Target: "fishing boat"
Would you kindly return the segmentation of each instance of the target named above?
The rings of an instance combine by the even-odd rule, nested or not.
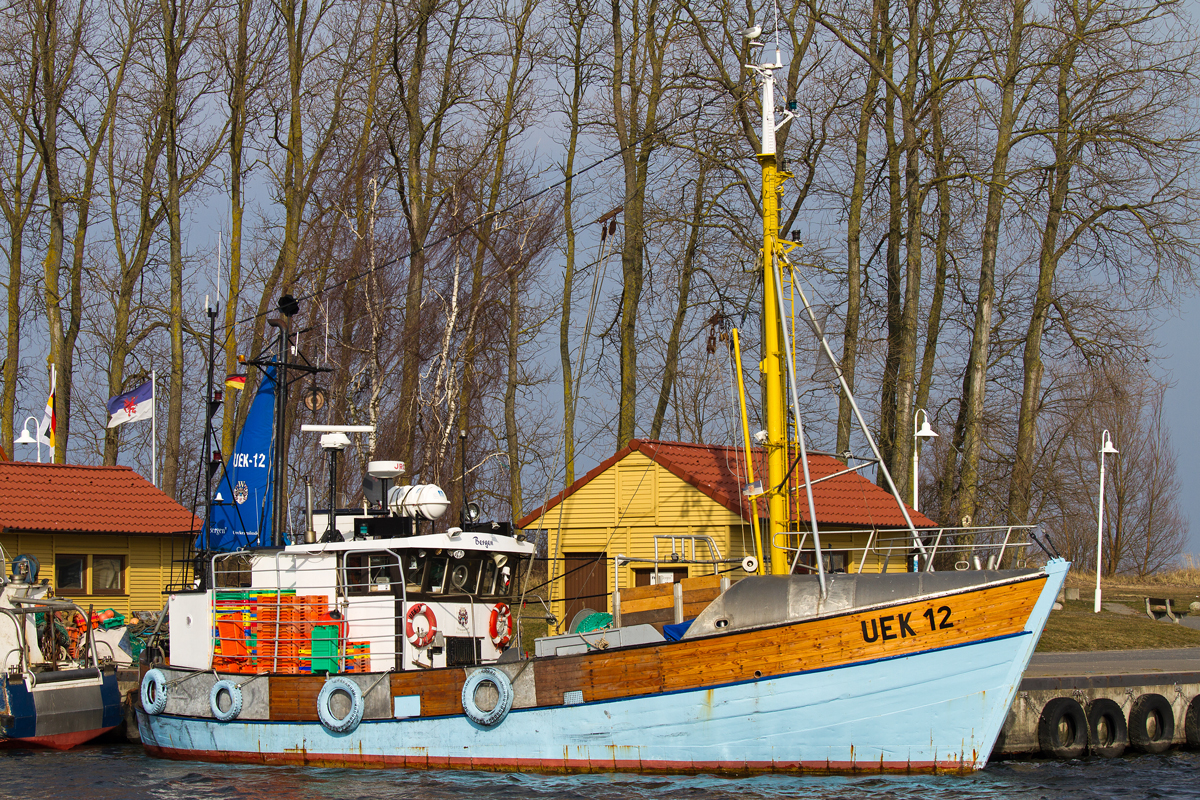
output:
[[[33,556],[19,555],[12,560],[11,578],[3,579],[5,558],[0,557],[0,649],[5,655],[3,706],[0,710],[0,743],[10,746],[42,746],[63,751],[96,738],[120,724],[124,718],[115,665],[110,657],[102,664],[94,633],[88,626],[77,652],[56,619],[88,619],[81,608],[69,601],[50,597],[48,583],[38,581],[38,562]]]
[[[339,514],[332,493],[322,536],[309,489],[303,534],[285,541],[280,516],[285,499],[236,471],[278,468],[281,452],[270,435],[232,457],[198,560],[196,586],[169,597],[169,657],[144,672],[137,708],[141,741],[150,754],[167,758],[316,766],[707,773],[977,770],[986,764],[1069,565],[1049,553],[1036,565],[1032,530],[1007,528],[999,539],[977,530],[918,529],[914,525],[855,406],[878,469],[908,522],[906,536],[867,544],[886,566],[877,574],[830,572],[822,553],[783,300],[790,244],[777,235],[777,193],[786,175],[776,167],[773,72],[781,67],[778,51],[773,62],[751,66],[762,82],[763,253],[766,432],[758,438],[768,466],[766,481],[747,476],[747,500],[764,509],[767,529],[754,539],[761,556],[743,560],[738,572],[718,572],[679,588],[666,583],[643,591],[636,614],[622,614],[618,595],[607,618],[527,642],[521,626],[536,543],[509,523],[483,523],[464,513],[456,526],[438,527],[449,503],[436,485],[387,485],[405,474],[401,463],[372,463],[370,501],[360,514]],[[353,429],[314,426],[330,459],[330,487],[336,486],[337,456]],[[265,369],[289,370],[286,319],[279,354]],[[645,609],[661,610],[673,624],[646,620]]]

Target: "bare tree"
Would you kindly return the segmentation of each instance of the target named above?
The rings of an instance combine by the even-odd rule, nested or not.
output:
[[[17,387],[20,364],[23,274],[26,238],[31,216],[38,204],[43,167],[28,136],[37,90],[37,65],[31,61],[27,35],[29,29],[15,20],[10,20],[2,39],[6,65],[0,73],[0,102],[16,124],[5,125],[3,133],[3,156],[0,160],[0,204],[8,228],[3,246],[8,268],[6,287],[6,346],[2,369],[3,390],[0,394],[0,448],[11,455],[13,451]]]

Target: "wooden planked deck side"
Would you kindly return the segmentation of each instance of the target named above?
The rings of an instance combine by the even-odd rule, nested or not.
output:
[[[582,655],[532,660],[536,707],[562,706],[567,692],[580,691],[585,703],[701,688],[901,656],[1021,633],[1045,582],[1044,575],[1018,581],[941,597],[727,635],[614,650],[599,649]],[[389,679],[392,697],[420,695],[422,718],[462,714],[461,692],[467,673],[463,668],[394,673]],[[271,719],[283,721],[316,721],[317,699],[324,677],[280,676],[271,679]]]

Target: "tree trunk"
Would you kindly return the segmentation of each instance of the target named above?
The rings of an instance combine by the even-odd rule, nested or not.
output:
[[[12,148],[11,170],[6,176],[8,180],[0,194],[0,202],[8,227],[8,259],[6,349],[2,372],[3,390],[0,396],[0,446],[14,461],[14,426],[16,410],[16,396],[18,369],[20,356],[20,325],[22,309],[22,261],[26,226],[30,215],[38,199],[43,167],[35,155],[27,153],[28,141],[22,126],[14,131],[16,142],[8,142]],[[20,98],[10,98],[9,111],[18,114],[23,123],[27,124],[33,98],[31,90],[26,89],[26,95]],[[33,175],[26,185],[32,167]]]
[[[183,284],[182,223],[180,202],[179,127],[179,72],[182,54],[181,8],[177,0],[161,0],[163,53],[164,57],[163,113],[166,163],[166,207],[169,238],[170,310],[169,329],[171,369],[168,384],[168,414],[163,451],[162,480],[159,487],[169,496],[177,497],[181,442],[184,374],[183,331]]]
[[[237,316],[240,303],[244,206],[243,190],[244,176],[247,168],[244,162],[244,144],[247,127],[251,56],[250,47],[250,28],[253,0],[237,0],[236,31],[232,63],[227,65],[230,83],[227,95],[229,110],[229,141],[231,222],[228,257],[228,281],[225,301],[223,346],[226,375],[239,372]],[[223,458],[228,458],[235,446],[239,408],[248,408],[250,400],[237,392],[226,392],[223,408],[220,445]]]
[[[569,122],[566,159],[564,165],[563,225],[565,241],[563,295],[559,325],[559,352],[562,375],[564,418],[564,455],[565,485],[570,486],[575,480],[575,433],[576,399],[570,347],[571,331],[572,298],[576,269],[576,231],[574,219],[574,179],[575,161],[581,129],[581,122],[588,72],[584,47],[584,36],[587,13],[577,2],[568,6],[568,21],[571,31],[571,68],[572,80],[567,114]],[[601,248],[607,235],[602,227],[601,236]]]
[[[689,298],[692,278],[699,252],[701,231],[704,225],[706,207],[705,193],[708,164],[702,160],[695,182],[692,216],[689,227],[688,241],[681,260],[676,309],[670,334],[657,406],[650,430],[650,438],[656,440],[661,438],[661,430],[674,388],[678,369],[680,339],[686,315],[689,309]]]
[[[970,525],[975,521],[980,457],[983,448],[982,429],[990,339],[995,298],[995,269],[1000,227],[1008,182],[1007,166],[1015,119],[1014,107],[1016,84],[1021,63],[1024,17],[1027,0],[1014,0],[1012,21],[1002,84],[1001,108],[988,191],[988,198],[981,245],[981,262],[973,328],[963,389],[961,435],[962,462],[957,507],[963,524]],[[953,456],[948,461],[948,468],[952,468]]]
[[[508,466],[508,478],[512,520],[520,519],[523,514],[521,471],[522,462],[519,447],[519,430],[516,412],[516,397],[520,376],[518,345],[520,333],[520,308],[519,281],[523,271],[518,264],[508,270],[507,345],[507,364],[504,403],[505,437]]]
[[[643,12],[640,0],[632,2],[628,20],[640,46],[626,47],[622,0],[612,0],[613,64],[611,90],[613,121],[621,154],[624,183],[623,215],[624,231],[621,256],[623,288],[618,322],[620,374],[616,448],[624,447],[636,433],[638,321],[644,278],[644,219],[649,162],[660,138],[656,133],[659,105],[663,97],[663,60],[673,32],[678,5],[656,26],[655,20],[659,7],[658,0],[649,0]]]
[[[165,141],[164,119],[160,108],[149,109],[146,122],[149,128],[146,138],[138,187],[138,224],[132,242],[127,244],[124,239],[120,206],[122,198],[115,182],[110,177],[109,192],[110,221],[113,228],[113,247],[120,274],[113,315],[113,343],[108,365],[108,389],[110,397],[126,391],[126,363],[135,346],[154,328],[133,332],[134,292],[142,278],[158,228],[166,213],[166,205],[158,202],[157,168]],[[105,429],[103,460],[105,465],[117,465],[121,427]],[[108,150],[106,167],[110,176],[116,174],[120,154],[113,141]]]
[[[1037,419],[1040,408],[1043,368],[1041,349],[1045,327],[1053,298],[1056,268],[1059,260],[1059,231],[1069,190],[1072,167],[1077,155],[1073,143],[1076,132],[1072,119],[1071,90],[1069,85],[1077,51],[1077,39],[1072,37],[1068,41],[1064,53],[1056,62],[1057,127],[1054,146],[1055,162],[1051,173],[1046,215],[1041,240],[1037,289],[1024,343],[1022,392],[1018,411],[1017,440],[1009,490],[1008,519],[1011,524],[1027,524],[1032,500],[1033,467],[1037,437]],[[1080,36],[1086,32],[1073,31]]]
[[[861,247],[862,210],[866,195],[867,151],[879,80],[877,71],[872,69],[867,74],[865,91],[860,110],[855,145],[855,157],[847,224],[847,306],[843,332],[843,344],[840,364],[849,392],[854,391],[859,339],[862,276]],[[850,397],[843,393],[839,397],[836,449],[838,456],[851,451],[850,435],[854,425],[854,417]],[[882,62],[879,39],[880,7],[877,1],[872,8],[870,40],[870,54]]]
[[[903,205],[900,170],[901,147],[896,136],[896,105],[901,99],[892,85],[888,84],[885,94],[885,111],[884,124],[886,148],[888,200],[888,224],[885,253],[887,346],[880,395],[880,429],[878,446],[884,462],[893,472],[893,479],[903,497],[903,475],[894,474],[898,431],[897,404],[903,342],[903,298],[900,248],[903,237]],[[885,73],[892,74],[895,45],[888,4],[884,1],[881,12],[881,31]],[[881,470],[877,478],[881,485],[887,485]]]

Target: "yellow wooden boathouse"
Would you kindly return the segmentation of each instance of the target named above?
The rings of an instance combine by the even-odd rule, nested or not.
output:
[[[516,523],[523,530],[546,530],[552,610],[562,629],[583,609],[610,610],[613,589],[647,585],[653,581],[656,543],[659,557],[658,581],[674,581],[713,573],[713,565],[671,562],[673,551],[681,560],[710,558],[709,543],[724,562],[716,567],[735,579],[745,574],[738,562],[755,553],[751,520],[752,505],[742,490],[748,482],[745,451],[736,447],[634,439],[624,448]],[[866,572],[907,570],[904,558],[887,558],[874,551],[862,556],[871,540],[904,535],[905,521],[892,495],[829,455],[809,454],[809,464],[826,569],[833,571]],[[795,572],[804,572],[816,565],[810,553],[791,556]],[[937,527],[933,521],[910,509],[913,524],[920,528]],[[803,529],[807,527],[807,503],[792,503]],[[755,476],[765,473],[765,457],[755,452]],[[638,559],[614,565],[617,557]],[[759,516],[766,516],[760,500]]]
[[[187,556],[191,537],[199,530],[200,520],[130,468],[0,461],[0,545],[9,564],[16,555],[32,555],[40,564],[38,580],[48,580],[56,596],[71,600],[83,608],[112,609],[127,616],[134,611],[160,611],[165,604],[164,589],[182,574],[179,561]]]

